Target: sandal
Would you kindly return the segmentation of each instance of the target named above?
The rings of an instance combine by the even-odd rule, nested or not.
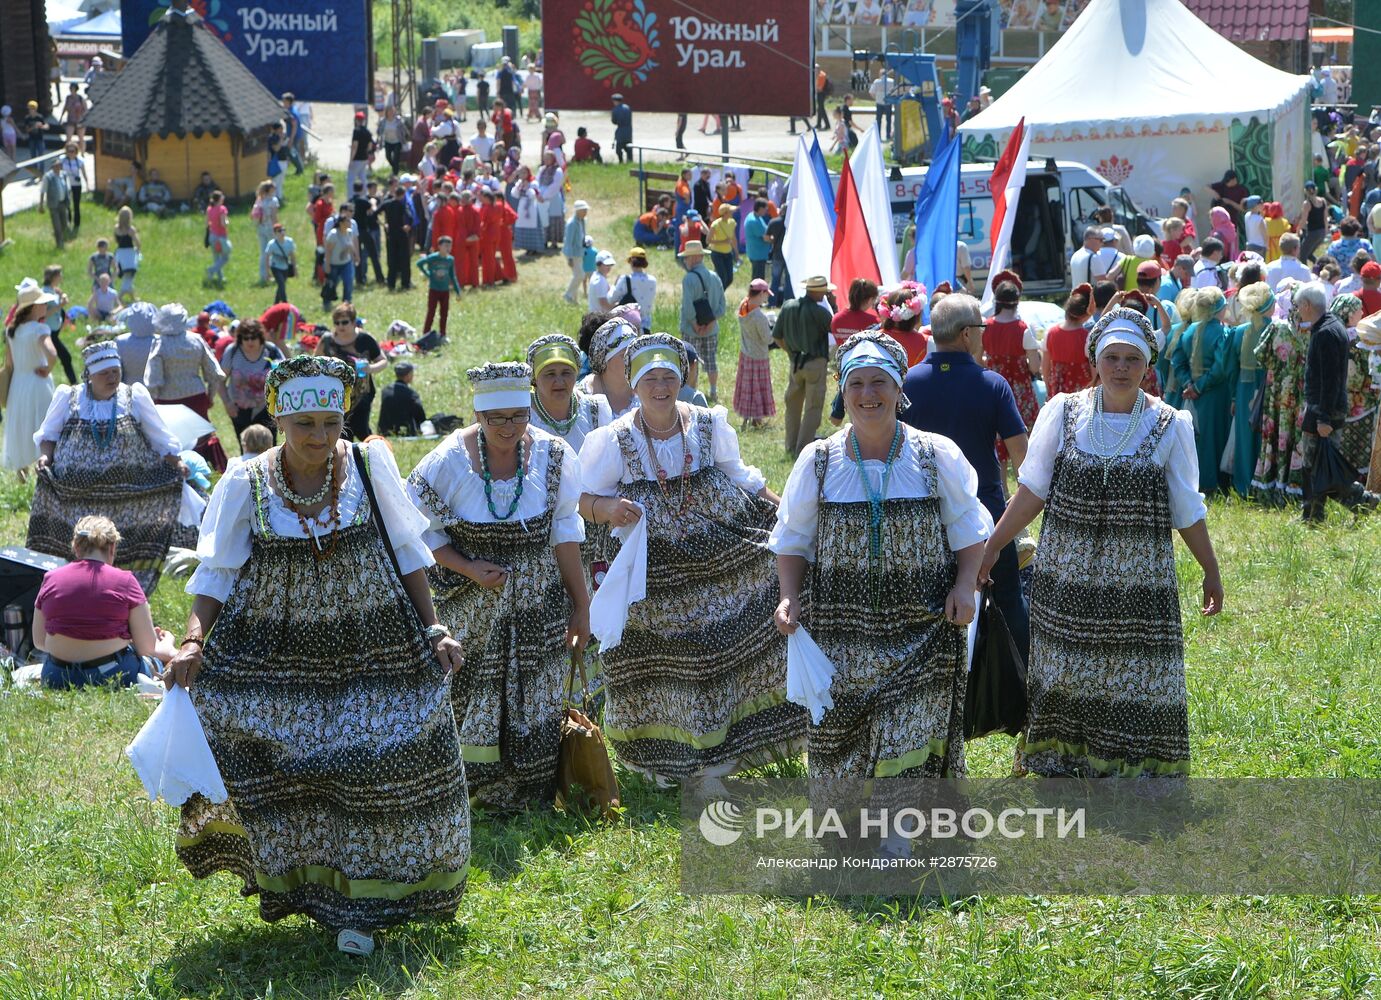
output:
[[[347,928],[339,931],[336,942],[338,950],[346,954],[362,957],[367,957],[373,954],[375,947],[375,943],[371,934]]]

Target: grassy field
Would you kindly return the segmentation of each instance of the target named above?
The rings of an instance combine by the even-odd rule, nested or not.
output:
[[[323,932],[302,918],[266,926],[226,878],[195,882],[173,855],[174,810],[148,802],[121,752],[151,706],[124,692],[29,695],[4,687],[0,692],[0,998],[356,997],[701,996],[795,997],[1369,997],[1381,993],[1381,902],[1374,898],[1201,897],[989,898],[950,904],[912,900],[685,897],[678,892],[677,800],[625,774],[625,820],[608,828],[546,811],[503,822],[477,815],[470,886],[454,925],[403,927],[368,961],[343,958]],[[1336,509],[1327,527],[1307,532],[1289,514],[1215,501],[1208,515],[1227,586],[1227,610],[1215,620],[1197,618],[1198,569],[1179,546],[1195,774],[1381,777],[1381,714],[1376,697],[1381,638],[1377,521],[1356,526]],[[452,313],[452,348],[420,362],[417,383],[429,411],[467,412],[465,366],[516,355],[539,333],[574,330],[580,311],[559,301],[567,270],[558,258],[523,265],[517,287],[466,296]],[[143,224],[145,259],[138,291],[157,303],[179,298],[192,310],[223,294],[199,287],[206,257],[198,218]],[[86,256],[113,219],[93,206],[81,241],[56,256],[37,212],[10,222],[16,246],[0,258],[4,286],[61,260],[79,290]],[[637,191],[622,170],[576,167],[575,191],[592,203],[591,232],[617,255],[628,246]],[[245,314],[270,303],[272,290],[254,288],[253,231],[242,209],[231,225],[236,245],[224,297]],[[420,325],[424,294],[392,295],[370,288],[357,302],[376,333],[396,317]],[[787,471],[778,422],[743,437],[745,453],[780,488]],[[0,487],[0,541],[22,541],[31,491],[7,476]],[[1002,737],[970,744],[971,770],[980,777],[1005,774],[1012,752]],[[656,328],[675,328],[675,261],[659,252],[652,267],[662,286]],[[157,621],[177,630],[189,600],[167,578],[153,599]],[[302,185],[293,180],[286,215],[300,245],[310,246]],[[731,398],[737,329],[731,322],[721,338],[722,398]],[[402,444],[398,458],[406,474],[424,449]],[[305,280],[296,285],[309,315],[321,314]],[[233,452],[225,413],[212,414]]]

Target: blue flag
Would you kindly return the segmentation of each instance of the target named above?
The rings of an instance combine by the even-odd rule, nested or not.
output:
[[[952,286],[956,285],[959,208],[961,139],[956,135],[937,151],[930,165],[915,207],[914,278],[932,292],[940,282],[948,281]]]
[[[837,225],[837,217],[835,209],[835,193],[830,180],[828,167],[825,158],[818,141],[818,133],[813,133],[812,142],[809,152],[811,166],[820,188],[821,197],[825,206],[831,234]]]

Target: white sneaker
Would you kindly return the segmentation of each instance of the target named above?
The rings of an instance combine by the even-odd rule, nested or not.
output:
[[[371,934],[351,929],[342,929],[337,936],[337,949],[344,953],[361,957],[366,957],[373,954],[375,947],[375,943]]]

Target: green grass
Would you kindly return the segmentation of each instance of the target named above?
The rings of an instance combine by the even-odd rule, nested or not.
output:
[[[986,898],[950,905],[914,901],[685,897],[678,892],[677,800],[624,773],[626,817],[612,828],[545,811],[506,822],[477,816],[471,885],[453,925],[402,927],[370,961],[342,958],[322,932],[301,918],[266,926],[225,877],[196,883],[178,864],[173,852],[174,810],[147,802],[121,751],[150,709],[125,692],[30,695],[0,688],[0,998],[349,997],[675,996],[834,997],[1369,997],[1381,993],[1381,905],[1376,898],[1200,897]],[[1381,717],[1375,696],[1381,651],[1376,521],[1355,527],[1336,509],[1327,527],[1307,532],[1286,513],[1215,501],[1208,516],[1227,586],[1228,610],[1211,621],[1196,616],[1199,573],[1179,546],[1195,774],[1381,777]],[[453,312],[452,346],[443,356],[421,360],[417,384],[430,411],[468,412],[464,367],[517,353],[539,333],[574,329],[580,312],[560,302],[566,271],[559,258],[523,265],[517,287],[463,297]],[[198,306],[221,295],[199,287],[206,258],[198,219],[143,224],[145,262],[138,288],[146,298]],[[75,290],[96,234],[110,232],[111,215],[91,207],[82,241],[55,258],[38,212],[10,221],[16,246],[0,258],[0,275],[9,286],[56,258],[67,266]],[[574,186],[592,204],[591,229],[601,247],[625,250],[636,201],[635,186],[617,166],[575,170]],[[233,221],[228,300],[248,313],[268,305],[271,291],[253,288],[252,231],[242,208]],[[425,298],[368,290],[358,301],[375,332],[397,317],[419,324]],[[780,488],[787,471],[777,420],[768,431],[743,435],[745,453]],[[0,487],[0,542],[23,539],[31,489],[7,477]],[[969,745],[971,768],[979,776],[1001,776],[1010,762],[1011,741],[999,737]],[[656,327],[675,328],[675,262],[659,252],[652,264],[663,290]],[[153,600],[157,621],[176,629],[189,604],[176,582],[165,579]],[[300,244],[310,245],[300,182],[293,180],[286,215]],[[722,398],[731,396],[737,330],[724,330]],[[404,473],[425,451],[421,445],[399,445]],[[304,280],[297,287],[310,315],[320,315]],[[212,415],[233,451],[225,414]]]

